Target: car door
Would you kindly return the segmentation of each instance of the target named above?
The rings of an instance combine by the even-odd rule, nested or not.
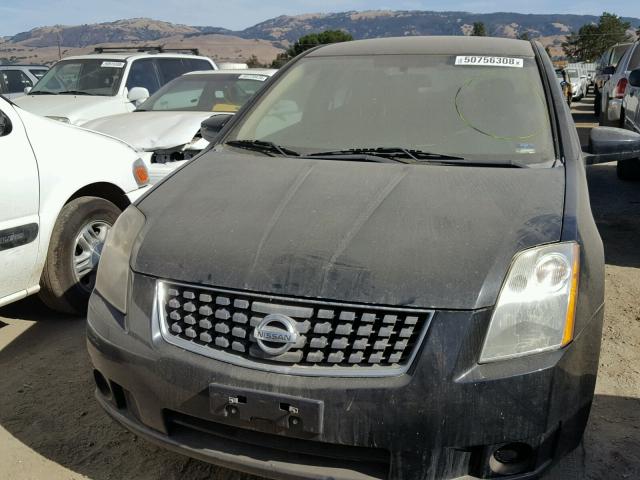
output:
[[[20,117],[12,105],[0,98],[0,146],[0,165],[3,173],[0,177],[0,238],[0,305],[26,294],[26,289],[32,287],[33,270],[38,252],[38,244],[37,239],[39,228],[38,206],[39,202],[39,180],[36,159],[30,145]]]
[[[154,58],[143,58],[134,60],[130,68],[126,82],[127,91],[131,91],[133,88],[138,87],[146,88],[150,95],[153,95],[160,87],[160,83]],[[131,110],[135,109],[135,104],[130,104]]]

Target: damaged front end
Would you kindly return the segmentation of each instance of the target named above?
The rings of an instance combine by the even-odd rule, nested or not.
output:
[[[146,153],[149,155],[148,160],[149,165],[150,183],[155,184],[163,178],[193,158],[210,144],[198,133],[190,143],[170,148],[166,148],[149,151]]]

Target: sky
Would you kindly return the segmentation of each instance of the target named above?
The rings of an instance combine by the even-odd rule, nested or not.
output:
[[[530,0],[433,0],[429,1],[419,0],[0,0],[0,35],[6,36],[29,30],[35,27],[56,24],[70,25],[103,22],[135,17],[147,17],[186,25],[223,27],[238,30],[275,16],[317,12],[337,12],[351,10],[389,9],[396,10],[454,10],[478,13],[499,12],[538,13],[563,13],[600,15],[604,9],[622,16],[640,17],[640,0],[538,0],[534,2]]]

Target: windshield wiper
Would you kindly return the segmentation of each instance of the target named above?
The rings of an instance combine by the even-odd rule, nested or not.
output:
[[[95,94],[84,91],[76,90],[68,90],[66,91],[62,91],[57,93],[60,94],[64,94],[83,95],[94,96]]]
[[[362,147],[349,149],[323,152],[317,152],[307,155],[310,157],[328,157],[363,156],[375,158],[376,157],[402,163],[418,163],[428,160],[463,160],[465,158],[448,155],[428,152],[400,147],[380,147],[366,148]]]
[[[32,91],[27,94],[29,95],[58,95],[58,93],[57,92],[45,91]]]
[[[272,142],[257,140],[232,140],[225,143],[232,147],[255,151],[271,156],[275,154],[286,156],[301,156],[298,152],[282,146],[280,146]]]
[[[310,157],[343,157],[354,156],[368,157],[370,162],[374,158],[382,158],[395,162],[415,164],[428,164],[449,165],[472,166],[503,167],[508,168],[512,167],[519,168],[524,166],[514,162],[491,162],[468,160],[463,157],[446,154],[423,151],[418,149],[413,149],[401,147],[376,147],[372,148],[355,148],[351,149],[325,152],[318,152],[306,155]]]

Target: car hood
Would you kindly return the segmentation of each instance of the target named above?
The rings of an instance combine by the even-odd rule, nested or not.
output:
[[[559,241],[561,235],[564,192],[564,168],[532,169],[390,164],[268,157],[212,151],[192,162],[150,194],[138,205],[147,218],[131,267],[141,274],[191,283],[274,294],[383,305],[462,309],[472,309],[493,305],[514,254],[533,245]]]
[[[199,132],[201,122],[215,114],[208,112],[135,112],[100,118],[83,125],[84,128],[104,133],[123,140],[140,150],[152,150],[172,148],[186,144],[192,141],[195,134]]]
[[[80,125],[95,118],[113,113],[121,112],[125,110],[125,101],[120,97],[110,97],[77,95],[26,95],[15,100],[14,103],[23,109],[32,113],[43,116],[67,117],[73,125]]]

